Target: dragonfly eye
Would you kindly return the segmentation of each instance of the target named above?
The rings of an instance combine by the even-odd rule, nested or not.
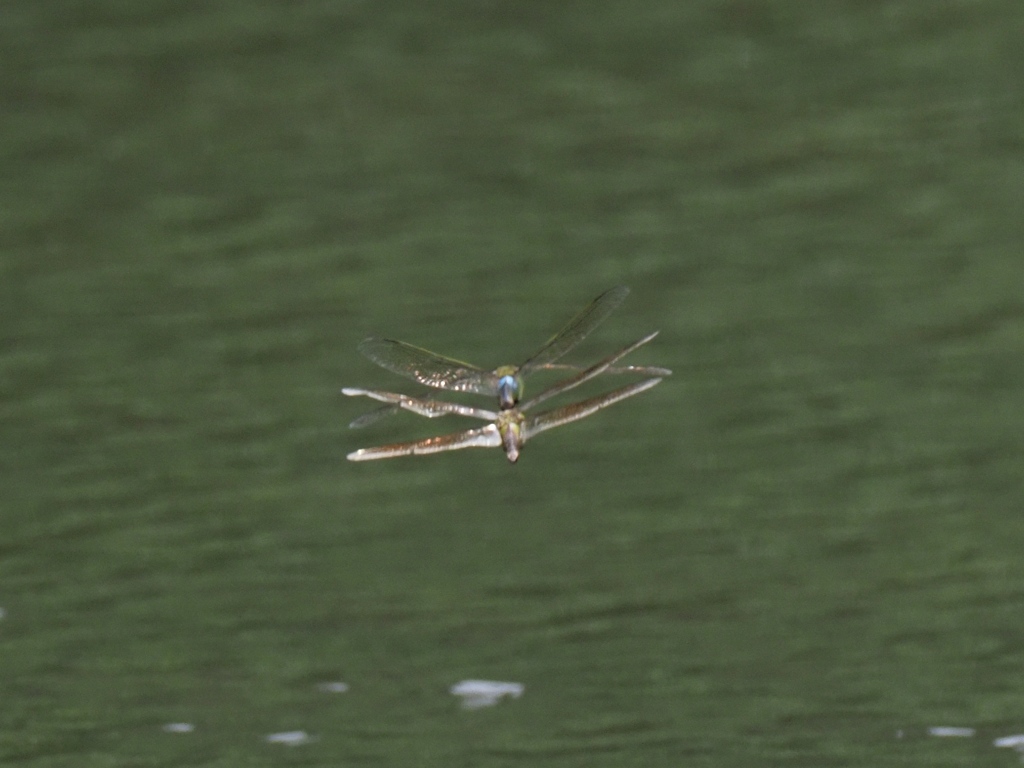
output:
[[[505,375],[500,378],[498,382],[498,392],[501,409],[513,408],[518,401],[520,396],[520,385],[518,380],[515,376]]]

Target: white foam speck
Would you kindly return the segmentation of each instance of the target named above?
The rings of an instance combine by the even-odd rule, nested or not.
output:
[[[483,680],[464,680],[450,687],[450,693],[461,698],[463,709],[476,709],[495,705],[504,697],[519,698],[524,691],[524,686],[520,683]]]
[[[349,691],[349,685],[343,682],[338,681],[334,682],[322,682],[317,685],[317,689],[322,692],[331,693],[343,693]]]
[[[265,737],[266,742],[274,744],[282,744],[288,746],[298,746],[310,743],[315,740],[304,731],[289,731],[270,734]]]
[[[195,726],[191,723],[179,722],[169,723],[162,726],[162,730],[167,733],[175,733],[177,734],[190,733],[195,730]]]
[[[1009,736],[1001,737],[994,740],[993,744],[995,747],[1008,748],[1012,748],[1020,751],[1024,751],[1024,734],[1018,734]]]
[[[976,734],[975,728],[963,727],[937,726],[928,728],[929,735],[936,737],[954,737],[967,738],[972,737]]]

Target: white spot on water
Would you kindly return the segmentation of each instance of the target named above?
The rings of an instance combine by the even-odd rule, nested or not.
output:
[[[162,726],[162,730],[167,733],[173,733],[177,734],[190,733],[195,730],[194,724],[182,722],[176,722],[174,723],[168,723]]]
[[[282,744],[288,746],[298,746],[310,743],[314,740],[311,736],[304,731],[289,731],[270,734],[265,737],[266,743],[277,744]]]
[[[967,738],[972,737],[976,734],[975,728],[963,727],[937,726],[928,728],[929,735],[936,737],[954,737]]]
[[[480,680],[464,680],[450,687],[450,693],[462,698],[462,707],[466,709],[475,709],[495,705],[504,697],[519,698],[524,691],[524,687],[521,683]]]
[[[317,684],[316,688],[322,692],[331,693],[343,693],[349,690],[348,684],[338,681],[333,682],[324,682]]]

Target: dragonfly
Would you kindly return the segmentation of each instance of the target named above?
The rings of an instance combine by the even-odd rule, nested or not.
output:
[[[575,316],[537,352],[520,365],[500,367],[490,371],[401,342],[372,336],[359,345],[360,352],[383,367],[427,386],[445,390],[497,396],[499,409],[495,411],[405,394],[345,387],[342,392],[349,396],[364,396],[385,403],[382,408],[364,415],[349,424],[354,428],[363,427],[385,414],[405,410],[430,418],[453,414],[488,421],[484,427],[417,441],[363,449],[350,453],[348,458],[355,461],[434,453],[471,447],[503,447],[510,462],[517,461],[521,448],[529,438],[548,429],[582,419],[612,404],[650,389],[671,373],[669,369],[652,366],[615,366],[621,358],[654,339],[658,332],[651,333],[586,369],[556,362],[577,345],[624,300],[629,291],[622,285],[603,293]],[[580,402],[534,415],[528,412],[545,400],[563,393],[605,373],[639,373],[650,378]],[[523,391],[522,376],[535,370],[573,370],[574,374],[550,387],[526,402],[521,401]]]
[[[618,286],[603,293],[575,316],[528,359],[518,365],[504,365],[490,371],[404,342],[372,336],[363,340],[358,348],[363,355],[385,369],[429,387],[457,392],[464,392],[497,397],[500,411],[516,406],[524,392],[523,377],[538,370],[580,370],[579,366],[561,364],[557,362],[581,342],[620,305],[629,293],[628,286]],[[668,369],[650,366],[610,366],[602,372],[615,374],[630,373],[662,378],[672,373]],[[362,428],[385,416],[400,411],[401,405],[390,403],[359,417],[350,424],[350,428]]]
[[[516,463],[524,444],[534,436],[547,430],[583,419],[610,405],[648,390],[661,382],[663,376],[655,376],[582,401],[533,415],[528,412],[541,402],[574,388],[593,378],[609,371],[617,360],[657,337],[655,331],[584,370],[555,384],[529,400],[501,409],[497,412],[450,402],[412,397],[399,393],[346,387],[341,391],[348,396],[364,396],[430,418],[453,414],[488,421],[485,426],[436,437],[356,450],[346,457],[354,462],[412,455],[423,455],[475,447],[502,447],[509,462]],[[656,369],[669,374],[668,369]]]

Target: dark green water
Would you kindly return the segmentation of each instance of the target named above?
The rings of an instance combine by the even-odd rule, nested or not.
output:
[[[1018,759],[991,740],[1024,730],[1024,493],[1020,470],[1024,443],[1024,9],[1018,1],[526,3],[9,1],[0,10],[0,467],[0,766],[1010,766]],[[588,299],[621,282],[634,294],[574,358],[588,362],[658,327],[663,334],[632,361],[669,366],[676,375],[647,394],[531,442],[514,468],[495,449],[357,465],[343,459],[354,448],[458,428],[405,415],[361,433],[345,428],[363,404],[339,395],[341,385],[417,390],[359,358],[356,342],[375,331],[489,366],[523,359]],[[465,677],[523,682],[525,696],[491,709],[464,712],[446,689]],[[268,733],[305,729],[316,741],[293,748],[263,742]],[[976,727],[973,739],[929,738],[934,725]],[[346,694],[321,693],[318,683],[347,681]],[[170,722],[194,723],[193,734],[163,733]]]

